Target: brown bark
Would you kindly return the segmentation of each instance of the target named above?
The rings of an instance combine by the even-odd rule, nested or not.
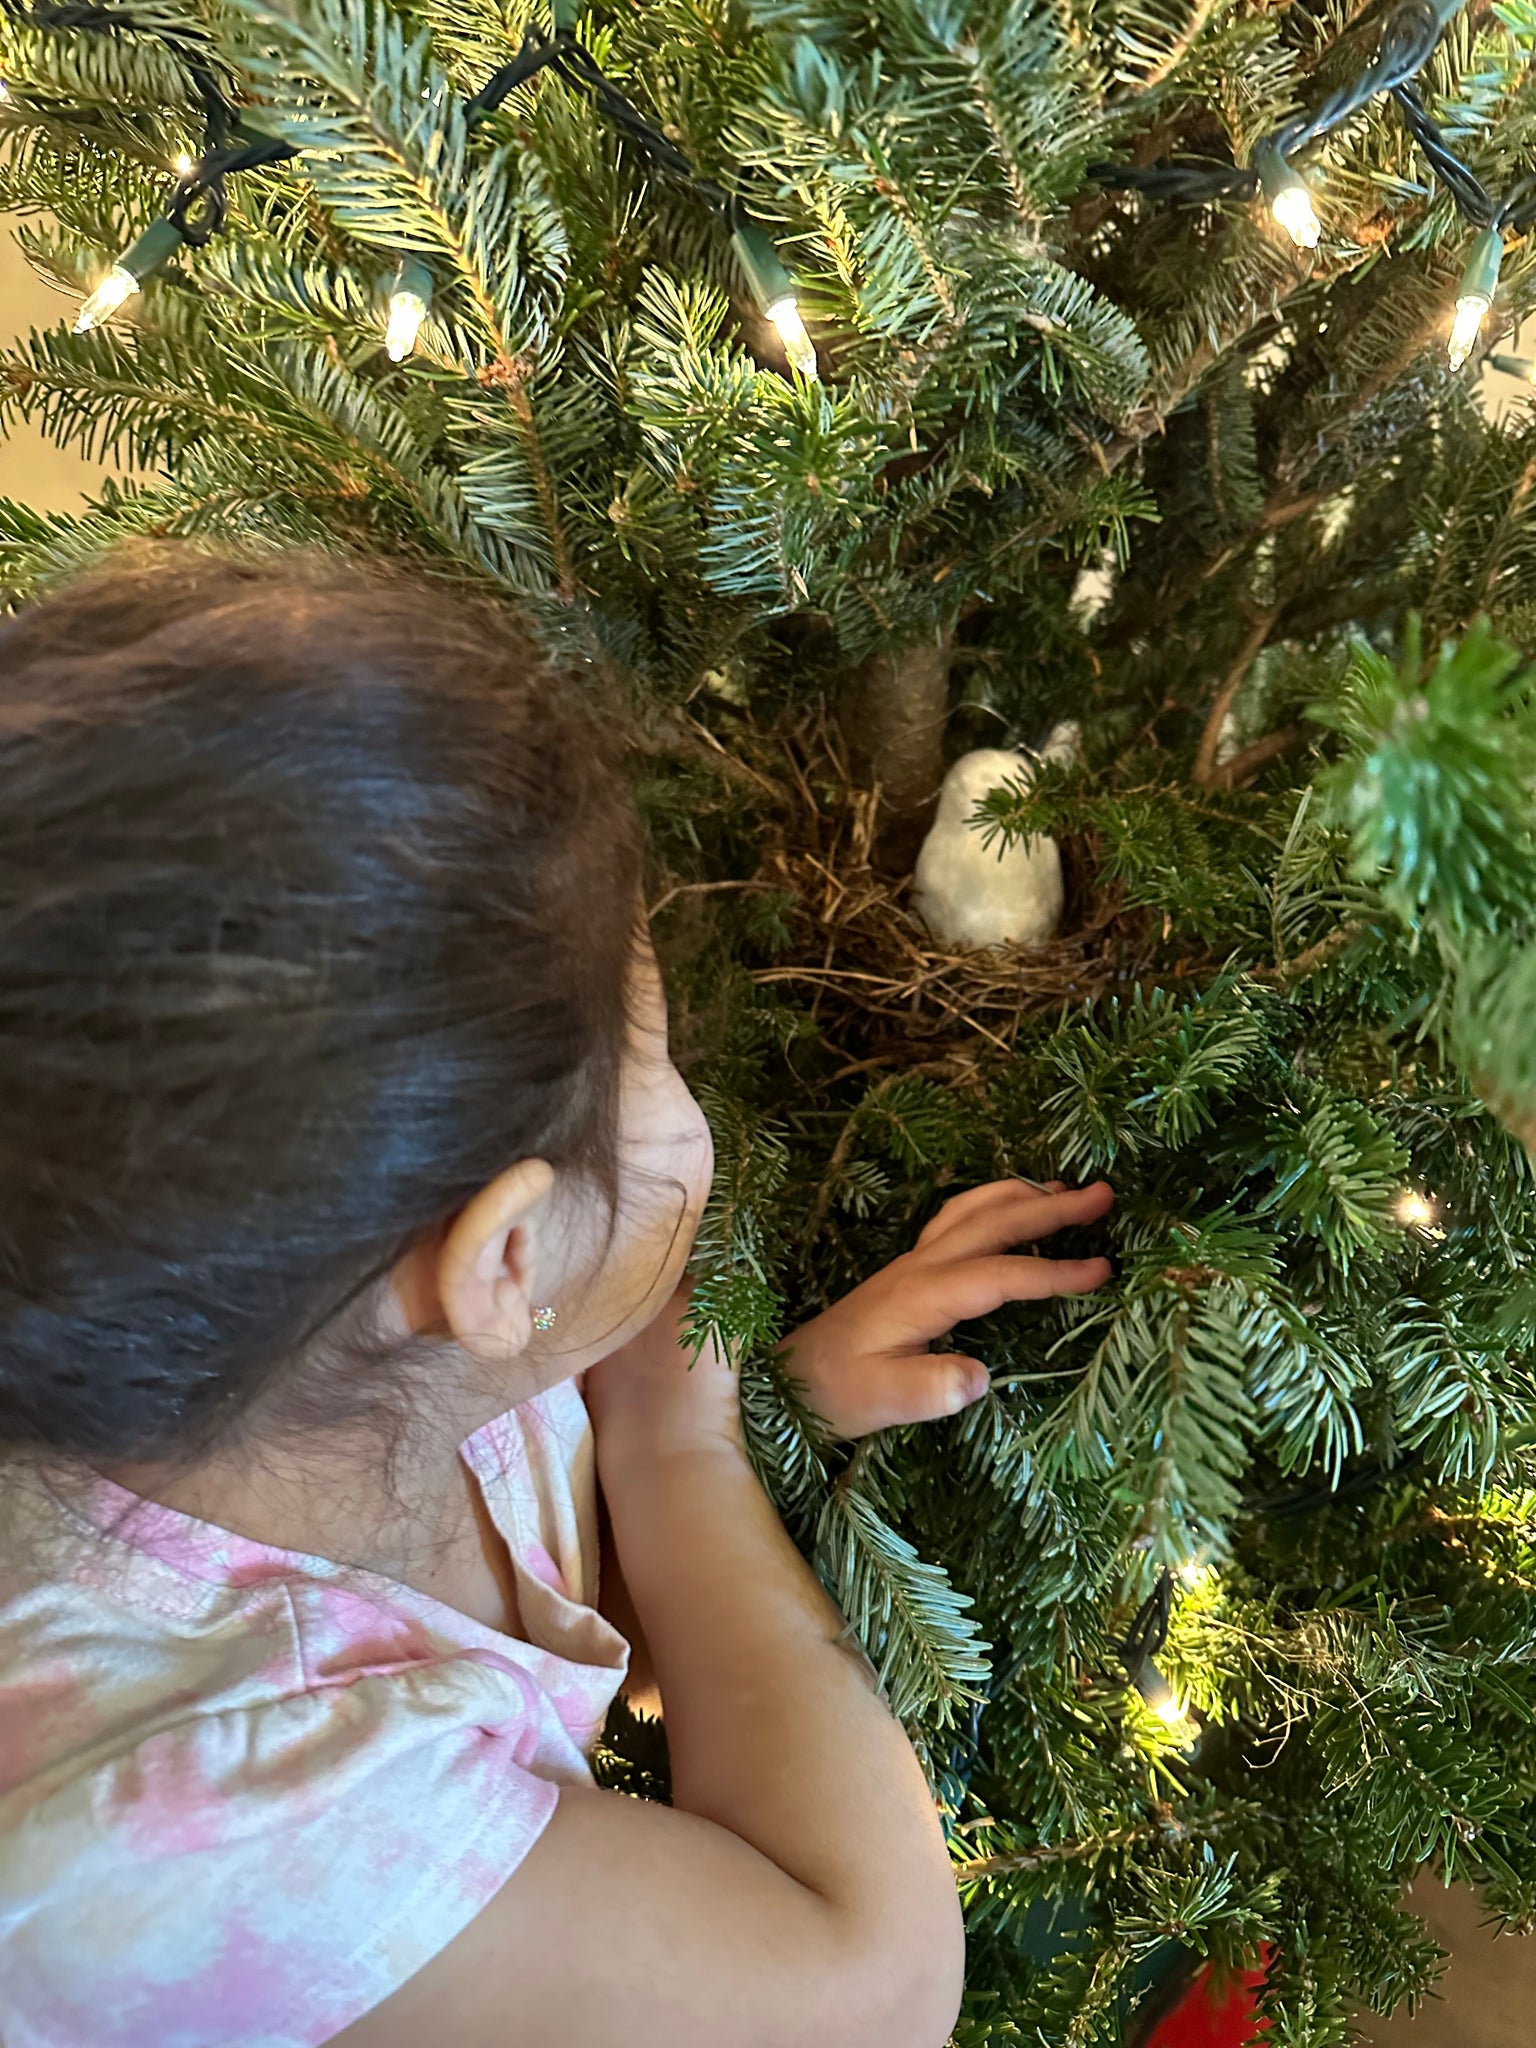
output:
[[[1208,787],[1213,784],[1217,768],[1216,755],[1223,723],[1254,661],[1264,645],[1278,615],[1272,608],[1254,620],[1237,657],[1219,691],[1208,715],[1192,769],[1192,780],[1198,785]]]
[[[947,629],[940,637],[873,659],[844,697],[838,718],[855,772],[879,785],[881,796],[879,846],[882,867],[909,869],[932,817],[944,771],[943,743],[949,708],[952,633]]]
[[[1213,769],[1210,786],[1217,789],[1235,789],[1244,784],[1264,765],[1305,740],[1308,731],[1303,726],[1292,726],[1265,736]]]

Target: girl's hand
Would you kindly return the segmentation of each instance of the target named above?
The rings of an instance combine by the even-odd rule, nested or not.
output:
[[[577,1377],[593,1428],[599,1466],[637,1451],[646,1458],[671,1451],[734,1445],[744,1450],[738,1378],[732,1365],[712,1342],[705,1345],[695,1361],[681,1334],[691,1290],[684,1284],[646,1328]]]
[[[841,1438],[852,1439],[895,1425],[939,1418],[967,1406],[987,1391],[990,1377],[982,1363],[957,1355],[932,1353],[928,1346],[962,1321],[986,1315],[1004,1303],[1093,1291],[1112,1273],[1107,1259],[1063,1260],[1011,1255],[1009,1247],[1043,1238],[1064,1227],[1099,1219],[1112,1206],[1114,1192],[1104,1181],[1070,1192],[1058,1181],[1041,1190],[1024,1181],[1004,1180],[978,1187],[948,1200],[919,1236],[917,1244],[787,1339],[779,1348],[788,1376],[804,1385],[807,1403]]]

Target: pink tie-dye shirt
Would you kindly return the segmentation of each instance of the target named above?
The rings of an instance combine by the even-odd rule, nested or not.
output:
[[[514,1561],[524,1642],[378,1575],[246,1539],[98,1480],[11,1465],[0,1479],[0,2043],[22,2048],[310,2048],[374,2007],[458,1934],[516,1869],[552,1815],[560,1785],[592,1782],[587,1756],[629,1665],[629,1643],[596,1612],[598,1549],[594,1440],[578,1383],[564,1381],[470,1436],[461,1451]]]

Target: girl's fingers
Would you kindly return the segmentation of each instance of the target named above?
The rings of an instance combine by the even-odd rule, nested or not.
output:
[[[1065,1192],[1065,1184],[1057,1180],[1039,1186],[1015,1178],[990,1182],[964,1192],[946,1202],[920,1233],[916,1243],[925,1249],[947,1239],[957,1227],[972,1225],[1004,1204],[1012,1206],[1045,1200],[1045,1190],[1054,1193]]]
[[[939,1419],[957,1412],[984,1393],[991,1382],[985,1365],[963,1356],[922,1353],[896,1360],[879,1356],[839,1381],[834,1405],[839,1416],[825,1418],[855,1437],[886,1428]]]
[[[967,1215],[945,1232],[934,1244],[922,1247],[946,1260],[975,1258],[1004,1252],[1012,1246],[1046,1237],[1067,1222],[1093,1220],[1111,1205],[1112,1194],[1104,1183],[1096,1183],[1092,1188],[1073,1191],[1059,1190],[1047,1195],[1024,1189]]]
[[[1001,1180],[983,1184],[965,1191],[947,1200],[918,1236],[917,1244],[926,1248],[940,1240],[956,1226],[984,1212],[1001,1199],[1030,1196],[1034,1192],[1019,1180]]]
[[[1050,1260],[1034,1256],[1010,1256],[1005,1254],[937,1267],[928,1278],[921,1300],[921,1323],[935,1336],[961,1322],[991,1313],[1005,1302],[1035,1300],[1094,1291],[1112,1276],[1108,1259]]]

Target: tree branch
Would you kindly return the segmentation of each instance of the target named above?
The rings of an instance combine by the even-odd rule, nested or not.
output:
[[[1056,1864],[1080,1859],[1164,1836],[1167,1831],[1163,1822],[1112,1829],[1100,1837],[1038,1847],[1018,1854],[981,1857],[957,1866],[955,1875],[958,1883],[969,1883],[982,1878],[1017,1872],[1035,1871]]]
[[[949,713],[949,684],[952,653],[952,627],[936,637],[876,659],[849,693],[840,711],[839,723],[858,769],[880,785],[886,849],[895,860],[915,851],[943,778],[943,739]]]
[[[1264,646],[1278,614],[1277,608],[1271,608],[1260,615],[1253,623],[1235,661],[1217,695],[1207,719],[1192,769],[1192,780],[1201,787],[1215,787],[1216,755],[1223,723],[1255,659]]]
[[[1300,980],[1336,956],[1365,931],[1366,926],[1357,920],[1334,929],[1288,962],[1278,962],[1271,968],[1259,967],[1251,970],[1255,978],[1287,984]]]
[[[1213,769],[1210,786],[1217,789],[1233,790],[1270,760],[1277,757],[1306,738],[1306,728],[1292,725],[1262,738]]]

